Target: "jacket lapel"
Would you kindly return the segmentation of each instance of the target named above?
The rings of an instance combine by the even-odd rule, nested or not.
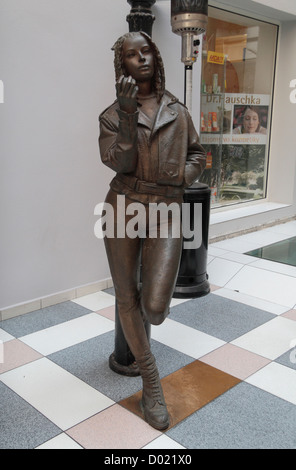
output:
[[[169,107],[169,104],[175,103],[176,99],[175,101],[165,94],[162,99],[160,105],[158,112],[152,132],[153,134],[159,130],[162,127],[173,121],[177,118],[178,114],[176,111]]]
[[[179,114],[168,105],[173,104],[178,100],[165,94],[162,99],[156,116],[153,128],[151,129],[151,122],[143,112],[139,109],[138,123],[152,130],[152,135],[156,133],[160,128],[175,120]]]
[[[138,124],[140,124],[151,129],[152,125],[151,122],[147,116],[142,112],[140,108],[139,107],[139,111]]]

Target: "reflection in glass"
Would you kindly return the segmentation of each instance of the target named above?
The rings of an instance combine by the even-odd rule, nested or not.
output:
[[[207,152],[207,167],[200,181],[209,185],[212,191],[212,204],[216,206],[264,198],[266,194],[268,157],[275,55],[278,29],[276,25],[210,7],[207,32],[203,39],[201,101],[201,142]]]
[[[296,237],[293,237],[286,240],[279,242],[245,253],[247,255],[252,256],[263,259],[277,262],[293,266],[296,266]]]

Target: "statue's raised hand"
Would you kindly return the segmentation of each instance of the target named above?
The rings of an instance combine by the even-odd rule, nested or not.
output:
[[[138,92],[138,88],[135,80],[131,76],[127,77],[121,76],[116,84],[116,89],[117,97],[119,104],[121,110],[130,113],[135,113],[137,110],[137,102],[136,97]]]

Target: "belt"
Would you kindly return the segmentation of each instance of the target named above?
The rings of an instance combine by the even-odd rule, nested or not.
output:
[[[159,185],[155,183],[143,181],[135,177],[130,175],[126,175],[119,173],[114,178],[127,186],[132,190],[138,193],[147,194],[152,194],[164,196],[169,197],[174,197],[179,196],[184,194],[184,190],[183,187],[177,187],[166,185]]]

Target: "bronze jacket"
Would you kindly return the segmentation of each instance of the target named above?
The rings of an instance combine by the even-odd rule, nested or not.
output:
[[[144,200],[138,197],[139,194],[153,194],[166,197],[176,197],[183,193],[185,188],[194,183],[204,170],[206,161],[204,148],[200,145],[198,136],[187,108],[168,92],[165,93],[161,100],[158,112],[153,125],[138,106],[138,112],[132,114],[128,114],[120,110],[117,100],[99,116],[100,130],[99,144],[102,162],[117,173],[111,184],[111,188],[118,192],[128,195],[133,195],[132,199]]]

